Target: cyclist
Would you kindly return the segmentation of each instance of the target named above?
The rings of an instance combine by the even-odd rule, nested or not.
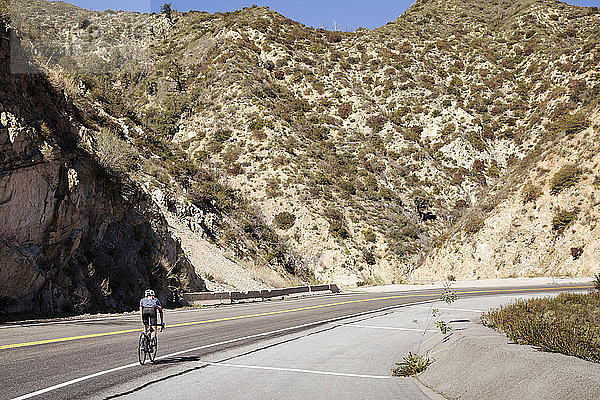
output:
[[[147,289],[144,294],[145,296],[140,301],[140,314],[146,331],[150,325],[151,327],[152,339],[155,343],[156,340],[157,329],[157,311],[160,311],[161,327],[164,326],[164,320],[163,309],[153,290]]]

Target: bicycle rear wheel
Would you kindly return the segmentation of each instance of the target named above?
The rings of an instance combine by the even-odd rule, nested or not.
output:
[[[149,347],[151,350],[148,354],[149,357],[151,362],[154,363],[155,361],[156,356],[157,352],[157,339],[155,336],[151,341]]]
[[[139,339],[138,350],[138,359],[141,365],[145,363],[147,351],[146,353],[146,339],[145,334],[146,333],[142,332]]]

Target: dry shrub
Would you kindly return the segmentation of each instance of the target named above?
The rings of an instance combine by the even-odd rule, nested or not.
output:
[[[568,164],[563,166],[560,170],[555,173],[551,181],[551,193],[555,195],[565,189],[573,186],[580,180],[582,172],[580,168],[572,164]]]
[[[280,213],[279,213],[275,216],[274,221],[273,221],[276,226],[281,229],[286,230],[290,228],[294,225],[296,218],[296,216],[289,212],[285,211]]]
[[[108,171],[114,173],[124,173],[130,170],[133,166],[136,156],[136,151],[131,145],[120,138],[114,133],[108,130],[101,130],[95,134],[95,150],[100,164]]]
[[[268,265],[252,265],[248,270],[252,278],[269,286],[277,288],[285,288],[285,287],[301,285],[301,281],[299,278],[293,277],[292,280],[284,278],[280,275]]]
[[[522,190],[523,204],[525,204],[529,202],[535,202],[539,197],[542,193],[542,189],[538,186],[534,184],[531,182],[527,182],[525,186],[524,186]]]
[[[562,210],[558,209],[552,221],[552,226],[553,230],[559,233],[559,234],[564,232],[571,222],[575,220],[578,214],[579,210],[577,208],[572,210]]]
[[[520,344],[526,344],[538,346],[547,351],[556,352],[578,357],[590,361],[600,362],[600,291],[586,294],[565,293],[553,298],[543,298],[524,300],[519,300],[515,303],[507,306],[502,306],[485,314],[484,319],[489,326],[503,330],[509,338]]]

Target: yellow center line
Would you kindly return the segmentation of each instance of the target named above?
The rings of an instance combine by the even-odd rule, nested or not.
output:
[[[435,293],[423,294],[411,294],[390,296],[366,299],[354,300],[317,305],[297,308],[230,317],[174,324],[169,325],[166,327],[171,328],[196,325],[252,318],[303,311],[349,304],[414,297],[431,297],[439,295]],[[140,328],[132,329],[67,337],[34,341],[12,344],[0,345],[0,350],[11,349],[30,346],[64,342],[83,339],[117,335],[136,332],[140,332]],[[456,294],[495,293],[504,292],[541,291],[550,291],[570,289],[584,289],[593,288],[593,286],[566,286],[564,287],[539,288],[501,289],[476,290],[466,291],[456,291]]]

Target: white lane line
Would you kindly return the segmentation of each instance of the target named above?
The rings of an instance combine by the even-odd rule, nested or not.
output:
[[[82,377],[78,378],[56,385],[33,392],[14,398],[12,399],[15,400],[28,399],[32,397],[40,395],[68,386],[90,379],[104,375],[109,373],[114,372],[133,367],[140,364],[138,363],[134,363],[125,365]]]
[[[140,366],[139,362],[126,365],[102,371],[82,377],[78,378],[49,387],[14,398],[12,400],[17,400],[26,399],[81,382],[87,380],[124,369]],[[178,356],[183,354],[208,348],[223,345],[267,335],[282,332],[288,330],[301,328],[304,326],[299,326],[297,327],[287,328],[280,330],[263,333],[211,344],[197,347],[157,357],[157,360]]]
[[[457,308],[437,307],[433,306],[432,309],[444,310],[453,311],[462,311],[469,312],[482,313],[485,311],[483,310],[475,309]],[[425,309],[429,309],[429,307],[420,307],[418,308]]]
[[[362,374],[344,373],[325,371],[307,370],[303,369],[289,368],[274,367],[260,366],[248,365],[234,364],[214,362],[210,362],[198,361],[198,363],[207,365],[239,368],[277,371],[294,372],[314,374],[323,375],[328,375],[348,377],[362,378],[381,379],[390,379],[390,376],[366,375]]]
[[[348,327],[365,328],[376,329],[391,330],[412,331],[422,332],[427,331],[437,331],[434,329],[428,329],[412,328],[396,327],[378,326],[368,325],[346,324],[336,324],[339,326]]]
[[[431,302],[433,300],[426,300],[415,302],[390,306],[375,310],[362,312],[346,316],[333,318],[301,325],[243,337],[197,347],[157,357],[157,360],[160,360],[204,349],[246,340],[294,330],[302,329],[315,326],[326,324],[337,321],[380,312],[402,307],[419,305]],[[139,362],[130,364],[98,372],[93,374],[78,378],[49,387],[32,392],[12,399],[13,400],[20,400],[27,399],[56,390],[87,380],[117,371],[139,366]]]

